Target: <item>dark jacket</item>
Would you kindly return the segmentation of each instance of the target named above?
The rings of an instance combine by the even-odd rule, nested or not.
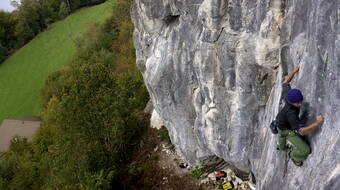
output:
[[[286,83],[283,83],[282,85],[282,89],[281,102],[284,102],[281,104],[285,104],[284,106],[278,114],[276,118],[276,122],[277,121],[279,125],[279,129],[284,130],[293,130],[297,132],[302,127],[302,123],[299,117],[299,115],[300,109],[288,103],[286,98],[288,92],[291,88],[290,84]]]

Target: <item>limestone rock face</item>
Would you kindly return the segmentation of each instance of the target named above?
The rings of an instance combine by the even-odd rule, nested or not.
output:
[[[252,171],[257,178],[257,189],[340,189],[340,32],[339,28],[340,12],[340,4],[338,0],[159,0],[135,0],[131,9],[135,27],[134,38],[137,56],[137,63],[143,75],[155,108],[165,126],[167,127],[178,152],[191,164],[198,164],[212,156],[217,156],[245,171]],[[300,71],[291,83],[293,88],[300,88],[304,95],[306,103],[304,107],[310,122],[314,121],[316,114],[323,114],[326,119],[323,125],[307,137],[312,147],[312,153],[299,169],[287,158],[287,153],[276,150],[276,136],[271,133],[268,126],[278,113],[282,76],[291,70],[294,65],[300,66]]]

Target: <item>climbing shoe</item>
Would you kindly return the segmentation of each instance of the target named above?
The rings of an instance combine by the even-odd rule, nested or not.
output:
[[[289,157],[296,166],[300,167],[304,164],[303,163],[302,161],[299,162],[294,160],[291,156],[291,154],[292,150],[290,150],[288,154],[289,156]]]
[[[299,162],[295,161],[292,159],[291,158],[292,161],[296,166],[301,167],[303,164],[303,162]]]

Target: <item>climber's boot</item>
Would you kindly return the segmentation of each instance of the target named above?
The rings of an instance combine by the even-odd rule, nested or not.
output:
[[[296,166],[300,167],[304,164],[303,163],[302,161],[298,162],[300,161],[295,161],[291,156],[292,149],[290,149],[288,155],[289,157]]]
[[[296,166],[301,167],[303,164],[303,162],[299,162],[295,161],[292,159],[292,161]]]
[[[290,143],[293,148],[291,150],[289,154],[289,156],[292,160],[295,165],[298,166],[302,166],[303,163],[302,162],[307,158],[311,151],[311,149],[309,145],[296,133],[295,132],[291,132],[287,137],[287,142]]]

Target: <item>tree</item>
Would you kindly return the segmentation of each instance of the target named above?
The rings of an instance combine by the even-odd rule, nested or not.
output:
[[[0,63],[6,59],[8,54],[8,51],[6,47],[4,47],[0,42]]]
[[[14,14],[2,11],[0,11],[0,63],[6,59],[8,55],[12,52],[15,47],[16,43],[16,39],[14,33],[14,29],[16,24],[16,20]]]
[[[22,0],[19,8],[18,17],[18,22],[16,26],[15,33],[18,39],[20,45],[22,45],[26,43],[30,40],[43,29],[42,22],[40,17],[41,11],[41,6],[37,1],[33,0]]]
[[[30,144],[24,140],[14,141],[6,157],[9,164],[2,166],[0,161],[0,189],[78,189],[82,190],[93,189],[121,189],[123,178],[130,174],[125,172],[125,165],[133,148],[139,141],[141,132],[145,126],[145,119],[140,113],[148,100],[148,94],[141,75],[135,65],[127,61],[120,64],[127,64],[125,72],[118,72],[114,69],[118,61],[111,58],[118,57],[133,60],[134,56],[130,54],[133,50],[133,46],[130,46],[130,41],[121,39],[132,32],[130,23],[123,29],[119,29],[123,22],[132,22],[128,20],[118,21],[111,18],[102,26],[94,25],[78,44],[79,49],[71,64],[50,75],[47,80],[42,95],[43,109],[43,122],[41,127]],[[118,41],[125,47],[117,46],[121,55],[112,49],[111,44]],[[101,57],[108,57],[109,62]]]
[[[45,0],[43,1],[39,1],[39,3],[41,7],[41,12],[40,16],[41,20],[44,25],[43,28],[44,28],[51,24],[60,19],[59,16],[60,1],[58,0]]]
[[[66,0],[68,6],[68,10],[70,14],[72,11],[71,3],[70,0]]]
[[[60,19],[64,19],[66,16],[67,18],[67,16],[69,12],[68,13],[68,8],[65,2],[63,2],[60,4],[59,11],[59,17]]]
[[[20,6],[20,4],[18,0],[11,0],[10,3],[12,6],[18,9]]]

